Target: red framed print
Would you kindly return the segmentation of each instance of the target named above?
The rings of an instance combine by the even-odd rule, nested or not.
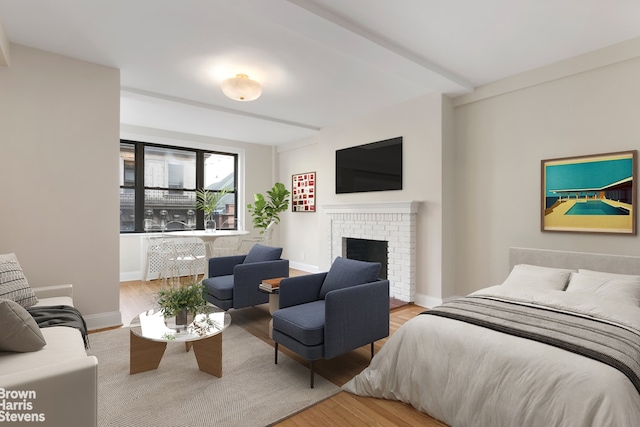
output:
[[[316,172],[308,172],[306,173],[296,174],[292,175],[292,212],[315,212],[316,206],[315,186],[316,180]]]

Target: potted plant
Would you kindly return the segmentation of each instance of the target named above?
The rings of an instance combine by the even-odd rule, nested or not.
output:
[[[278,214],[279,213],[287,210],[289,206],[289,198],[290,192],[285,188],[284,184],[277,182],[267,193],[268,198],[260,193],[254,194],[254,204],[248,204],[247,208],[253,219],[253,224],[254,228],[261,229],[260,234],[264,234],[267,228],[272,222],[279,223],[280,220]]]
[[[200,281],[199,283],[179,284],[171,286],[165,289],[158,290],[157,298],[157,302],[163,312],[165,319],[176,316],[176,325],[185,325],[187,322],[187,314],[191,313],[193,315],[204,312],[207,303],[202,294],[204,287]]]
[[[215,230],[216,226],[214,218],[214,214],[223,197],[232,190],[228,188],[224,188],[218,191],[211,191],[203,188],[196,190],[196,208],[201,210],[205,213],[204,225],[205,230],[211,231]]]

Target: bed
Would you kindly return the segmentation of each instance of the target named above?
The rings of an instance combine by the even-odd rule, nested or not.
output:
[[[376,355],[369,366],[342,388],[354,394],[402,401],[451,426],[640,426],[640,257],[516,248],[510,248],[511,272],[502,284],[486,288],[421,314],[407,322],[394,333]]]

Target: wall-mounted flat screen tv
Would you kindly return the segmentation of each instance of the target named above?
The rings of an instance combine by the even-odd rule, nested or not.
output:
[[[336,194],[348,193],[401,190],[403,183],[403,169],[402,136],[390,139],[342,149],[336,151]]]

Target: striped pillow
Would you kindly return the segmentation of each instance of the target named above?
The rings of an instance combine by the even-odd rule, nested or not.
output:
[[[38,301],[33,291],[30,287],[17,260],[7,260],[0,263],[0,298],[8,299],[16,302],[24,307],[28,307],[37,303]]]

